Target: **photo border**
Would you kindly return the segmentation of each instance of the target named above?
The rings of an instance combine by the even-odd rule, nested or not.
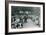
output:
[[[21,1],[5,1],[5,33],[6,35],[9,34],[19,34],[30,33],[36,33],[45,32],[45,3],[43,2],[33,2]],[[16,3],[14,2],[18,3],[22,3],[29,4],[34,4],[43,5],[43,30],[39,31],[32,31],[20,32],[12,32],[8,33],[8,13],[9,15],[8,8],[8,4],[11,3]]]

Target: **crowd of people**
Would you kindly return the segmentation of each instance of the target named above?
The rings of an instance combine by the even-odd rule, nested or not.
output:
[[[22,17],[24,16],[22,16],[18,18],[17,17],[13,17],[11,20],[13,27],[18,28],[22,28],[24,23],[28,22],[27,21],[27,16]]]
[[[23,25],[24,23],[27,23],[27,19],[30,18],[34,23],[39,24],[39,18],[38,17],[35,17],[35,18],[34,17],[23,16],[21,15],[21,17],[18,18],[14,16],[14,17],[12,17],[12,19],[11,19],[11,24],[13,24],[11,25],[12,28],[23,28]],[[33,18],[34,18],[34,19]]]

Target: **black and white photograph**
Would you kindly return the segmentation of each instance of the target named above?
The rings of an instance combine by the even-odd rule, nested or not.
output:
[[[18,6],[11,6],[11,28],[14,29],[18,29],[27,28],[36,27],[40,27],[40,7],[30,7]]]
[[[8,6],[8,31],[9,33],[14,32],[24,32],[31,31],[29,32],[36,31],[43,31],[43,5],[41,4],[32,4],[34,3],[30,4],[28,4],[24,3],[26,4],[22,3],[9,3]]]

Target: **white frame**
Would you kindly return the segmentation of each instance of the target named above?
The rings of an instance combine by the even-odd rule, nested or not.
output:
[[[9,12],[8,10],[9,14],[8,17],[9,15],[8,19],[9,18],[8,23],[9,25],[8,24],[9,28],[8,26],[8,32],[19,32],[30,31],[37,31],[41,30],[39,31],[43,30],[43,5],[31,4],[24,4],[14,3],[16,4],[12,3],[9,3],[8,7],[9,5],[9,10],[8,8]],[[40,13],[41,11],[40,17],[41,15],[41,21],[40,19],[41,23],[40,21],[41,27],[39,28],[34,28],[22,29],[11,29],[11,6],[21,6],[32,7],[40,7],[41,8]]]

